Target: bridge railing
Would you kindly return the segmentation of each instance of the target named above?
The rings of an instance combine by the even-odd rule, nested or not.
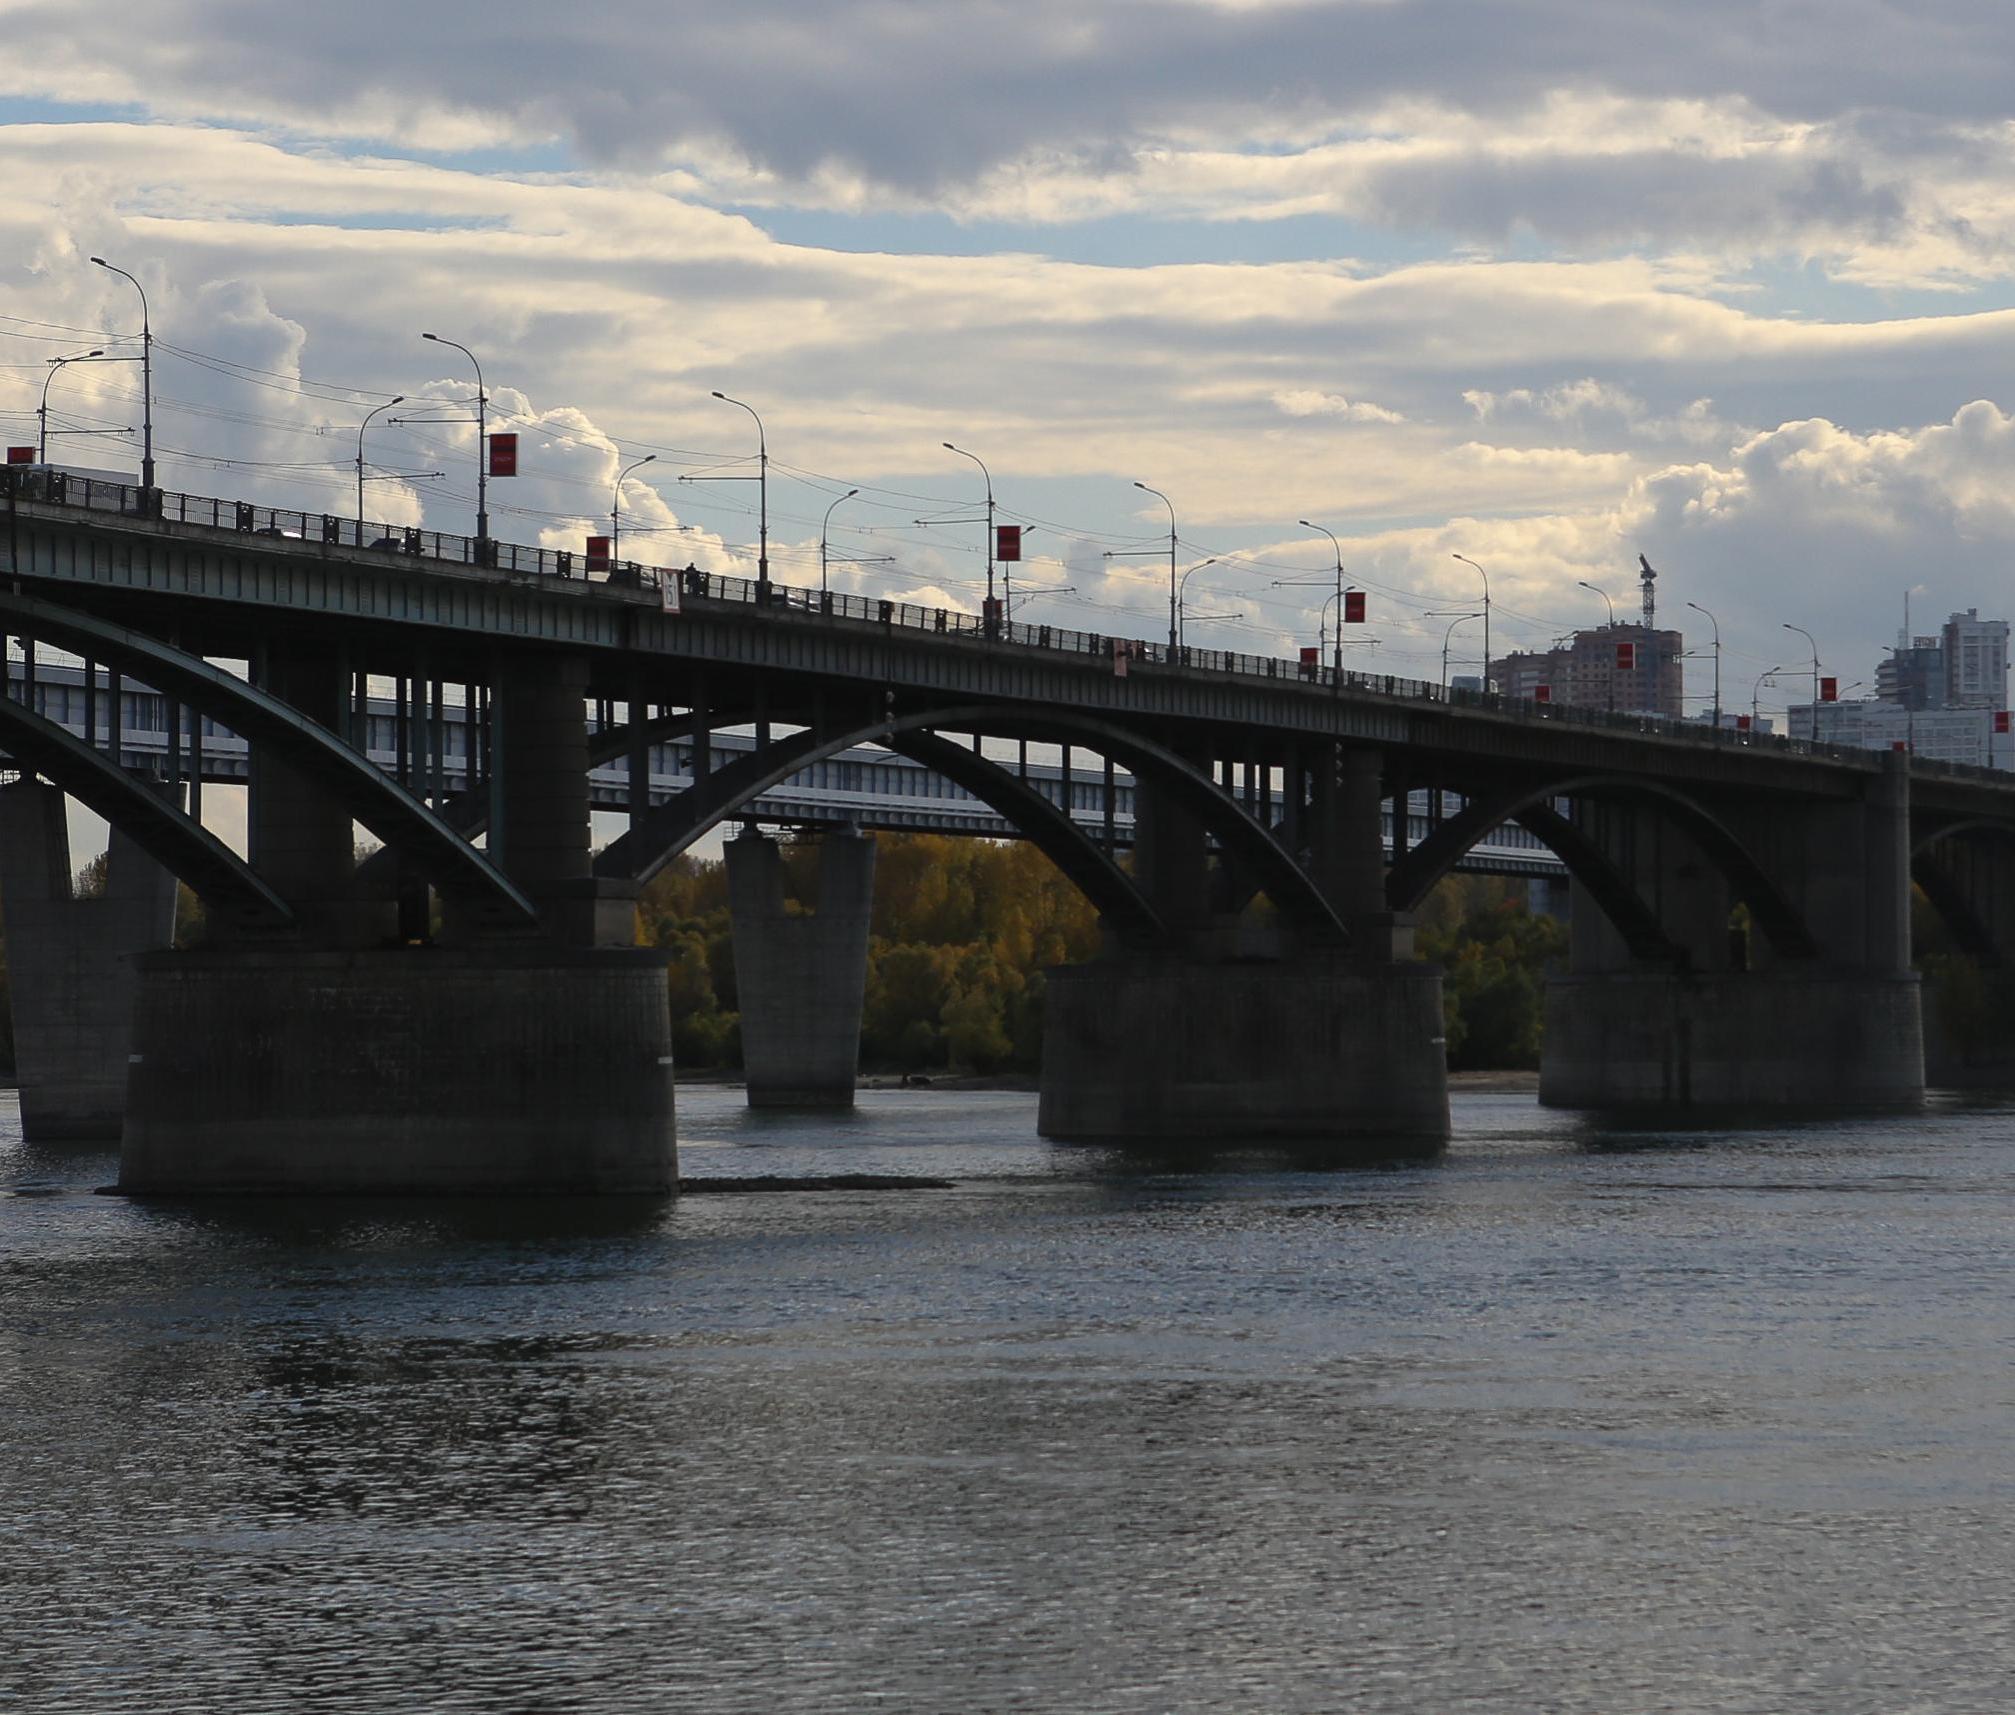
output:
[[[391,555],[662,592],[667,580],[678,580],[680,598],[746,604],[915,631],[1097,658],[1121,676],[1137,666],[1239,676],[1495,713],[1601,731],[1656,736],[1716,748],[1767,748],[1782,754],[1839,760],[1866,760],[1867,750],[1784,735],[1735,731],[1667,717],[1534,701],[1387,674],[1365,673],[1316,662],[1221,651],[971,614],[958,610],[687,569],[666,568],[330,514],[284,509],[84,478],[49,466],[0,466],[0,496]],[[1956,778],[2007,779],[2005,771],[1913,757],[1913,768]]]

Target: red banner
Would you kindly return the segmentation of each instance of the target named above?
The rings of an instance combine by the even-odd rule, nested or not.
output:
[[[1018,562],[1021,558],[1021,540],[1023,527],[1019,525],[1000,525],[996,527],[997,543],[996,560],[1003,562]]]
[[[1829,703],[1838,701],[1838,680],[1834,677],[1822,677],[1819,682],[1820,694],[1820,701]]]
[[[2009,710],[1996,711],[1994,715],[1993,730],[1996,734],[2007,734],[2011,732],[2011,716]]]
[[[1320,664],[1320,649],[1316,647],[1302,646],[1299,651],[1300,666],[1305,670],[1316,669]]]
[[[1735,720],[1735,730],[1741,733],[1746,733],[1752,731],[1752,716],[1736,715]]]
[[[1635,644],[1630,642],[1622,642],[1615,645],[1615,667],[1617,671],[1633,671],[1635,667]]]
[[[1346,623],[1364,623],[1366,618],[1366,592],[1352,590],[1345,592],[1343,597],[1344,619]]]
[[[33,464],[37,462],[36,447],[32,446],[11,446],[7,448],[6,462],[10,465],[18,465]]]
[[[611,560],[611,538],[604,536],[589,536],[586,540],[586,558],[589,570],[606,570]]]
[[[488,437],[489,447],[488,474],[492,477],[515,477],[518,473],[518,437],[516,433],[493,433]]]
[[[1540,684],[1535,687],[1533,700],[1539,704],[1550,704],[1552,697],[1552,689],[1550,684]]]

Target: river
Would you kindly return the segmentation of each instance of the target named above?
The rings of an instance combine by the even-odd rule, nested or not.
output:
[[[1973,1712],[2009,1705],[2015,1572],[2015,1109],[1986,1106],[1723,1134],[1610,1133],[1517,1096],[1458,1095],[1455,1144],[1432,1163],[1322,1172],[1257,1158],[1176,1167],[1038,1142],[1031,1095],[871,1091],[850,1119],[751,1116],[731,1089],[681,1091],[682,1168],[691,1176],[860,1172],[942,1175],[953,1190],[699,1197],[662,1207],[140,1204],[92,1193],[115,1175],[110,1153],[24,1146],[11,1104],[0,1115],[1,1705],[29,1712],[528,1711],[1410,1711]]]

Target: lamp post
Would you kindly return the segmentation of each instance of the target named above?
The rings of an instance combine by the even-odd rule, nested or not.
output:
[[[992,605],[995,598],[996,534],[995,517],[996,509],[989,468],[979,456],[948,441],[940,444],[946,449],[970,459],[981,469],[986,489],[986,595],[988,616],[998,611]]]
[[[1783,670],[1782,665],[1774,665],[1758,675],[1752,690],[1752,731],[1760,720],[1760,690],[1762,683],[1771,680],[1774,675]]]
[[[767,598],[769,571],[767,553],[767,454],[766,433],[760,416],[753,407],[718,390],[711,390],[711,396],[724,402],[736,405],[748,412],[756,422],[759,438],[759,543],[758,578],[759,600]]]
[[[1684,604],[1709,618],[1713,629],[1714,672],[1713,715],[1714,730],[1719,733],[1721,725],[1721,643],[1718,630],[1718,621],[1712,613],[1697,602],[1689,601]]]
[[[1170,519],[1169,547],[1170,583],[1170,622],[1169,643],[1172,656],[1180,646],[1179,592],[1176,570],[1177,544],[1176,516],[1172,501],[1162,492],[1136,479],[1133,486],[1160,498],[1169,509]]]
[[[152,449],[151,416],[151,327],[150,312],[144,287],[132,274],[111,264],[102,257],[92,256],[90,262],[126,279],[134,285],[141,298],[143,314],[143,449],[141,487],[151,491],[155,486],[155,467]]]
[[[1453,553],[1452,558],[1469,565],[1478,572],[1483,582],[1483,602],[1484,636],[1483,640],[1484,662],[1483,682],[1486,693],[1492,688],[1490,634],[1490,615],[1491,601],[1487,574],[1481,565],[1463,554]]]
[[[38,409],[38,463],[47,464],[47,424],[49,387],[59,369],[71,363],[100,358],[104,355],[101,348],[88,352],[48,359],[49,368],[42,391],[41,403]]]
[[[1810,736],[1812,742],[1817,743],[1819,722],[1818,710],[1819,702],[1820,659],[1815,640],[1810,632],[1789,622],[1782,622],[1783,628],[1794,631],[1805,638],[1812,651],[1812,690]]]
[[[468,356],[475,369],[478,385],[478,403],[476,452],[478,469],[478,487],[476,529],[476,539],[480,549],[489,540],[489,524],[487,510],[487,468],[486,387],[479,361],[468,347],[429,331],[421,335],[425,340],[450,346]]]
[[[827,508],[822,523],[820,546],[821,588],[822,595],[828,591],[828,534],[831,515],[837,505],[858,494],[858,488],[853,488],[835,499]]]
[[[360,424],[355,462],[357,493],[357,517],[360,546],[365,530],[365,432],[372,419],[380,413],[405,402],[405,396],[396,396],[371,409]]]
[[[1188,582],[1196,573],[1209,566],[1218,563],[1220,557],[1214,556],[1197,563],[1183,572],[1178,589],[1178,642],[1186,640],[1186,591]]]
[[[1315,529],[1331,540],[1335,559],[1334,599],[1341,611],[1344,590],[1340,548],[1340,544],[1333,532],[1306,519],[1300,519],[1299,523],[1305,528]],[[1333,662],[1333,670],[1337,675],[1341,675],[1341,627],[1342,615],[1339,611]]]
[[[1453,630],[1460,624],[1468,620],[1482,617],[1481,609],[1476,611],[1455,616],[1445,630],[1442,650],[1441,687],[1445,694],[1448,687],[1448,668],[1450,645]]]
[[[620,529],[620,500],[623,483],[630,474],[648,463],[655,462],[657,454],[649,454],[620,471],[616,480],[612,497],[611,520],[612,524],[610,561],[612,567],[619,563]]]
[[[1615,625],[1613,602],[1607,592],[1585,580],[1577,580],[1578,586],[1597,594],[1604,600],[1607,612],[1607,623],[1611,626]]]

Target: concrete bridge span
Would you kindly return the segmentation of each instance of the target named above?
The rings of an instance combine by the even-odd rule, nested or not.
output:
[[[234,902],[208,947],[138,956],[123,1181],[133,1190],[345,1188],[664,1191],[676,1161],[661,979],[629,941],[637,881],[720,820],[742,819],[805,771],[872,745],[950,779],[1047,850],[1098,905],[1111,932],[1104,956],[1052,983],[1041,1125],[1055,1137],[1439,1140],[1447,1130],[1437,974],[1413,958],[1409,914],[1433,881],[1505,827],[1545,846],[1573,878],[1572,967],[1552,987],[1543,1097],[1567,1105],[1688,1110],[1913,1103],[1923,1094],[1923,1040],[1907,919],[1913,868],[1962,941],[1988,961],[2015,951],[2015,786],[1983,772],[1458,693],[1405,681],[922,610],[675,570],[620,567],[603,580],[548,552],[386,532],[141,490],[77,491],[12,477],[4,490],[11,579],[0,613],[33,664],[46,645],[190,705],[244,746],[251,801],[249,861],[223,862],[179,803],[180,781],[204,779],[203,739],[162,759],[165,792],[134,784],[119,730],[61,741],[25,710],[0,721],[19,766],[78,794],[196,887]],[[759,841],[730,844],[744,995],[777,1015],[751,1088],[843,1100],[856,1024],[868,863],[834,859],[832,896],[801,929],[779,928]],[[1132,865],[1120,867],[1114,796],[1081,815],[1071,781],[1132,781]],[[1060,748],[1063,805],[1002,758],[1030,742]],[[615,765],[626,833],[593,851],[594,777]],[[373,889],[353,864],[353,820],[380,832],[396,883]],[[372,757],[373,685],[399,685],[396,761]],[[425,1069],[400,1050],[419,1018],[460,1046]],[[676,742],[689,784],[654,790],[653,757]]]

